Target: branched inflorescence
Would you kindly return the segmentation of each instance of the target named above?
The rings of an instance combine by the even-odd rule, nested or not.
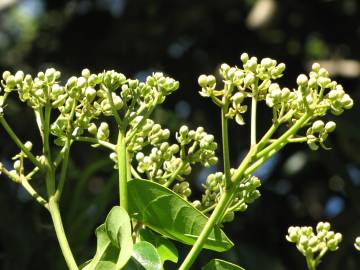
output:
[[[314,232],[312,227],[289,227],[288,231],[288,235],[285,237],[288,241],[296,244],[297,248],[306,258],[309,270],[314,270],[328,250],[333,251],[337,250],[342,239],[342,234],[330,230],[330,223],[326,222],[319,222],[316,227],[316,233]]]

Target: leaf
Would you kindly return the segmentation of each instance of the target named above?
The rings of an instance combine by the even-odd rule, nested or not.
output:
[[[132,180],[128,182],[129,202],[129,213],[135,219],[140,221],[153,230],[164,236],[168,237],[186,244],[193,245],[207,222],[208,218],[188,202],[172,191],[156,183],[145,180]],[[234,245],[222,231],[216,225],[205,242],[204,247],[205,248],[221,252],[229,249]]]
[[[94,257],[89,263],[85,263],[81,269],[84,270],[105,270],[115,269],[116,264],[118,257],[119,249],[112,245],[110,240],[107,234],[106,229],[104,223],[96,229],[97,245],[97,249]]]
[[[164,262],[168,260],[177,263],[178,259],[178,251],[175,245],[168,239],[151,231],[151,230],[147,228],[140,230],[140,234],[141,240],[146,241],[152,244],[157,249],[157,253],[158,253],[161,259],[162,264],[163,266]]]
[[[154,246],[148,242],[144,241],[140,241],[134,245],[131,261],[130,259],[129,263],[122,269],[127,270],[162,270],[162,266],[161,259],[156,250]]]
[[[121,269],[127,262],[130,258],[132,253],[133,244],[130,219],[128,214],[121,206],[116,206],[111,209],[105,221],[105,225],[107,234],[112,244],[113,245],[120,249],[118,259],[116,263],[116,269]]]
[[[231,263],[222,260],[216,259],[212,259],[208,264],[201,268],[203,270],[245,270],[245,269],[241,267]]]
[[[95,255],[91,261],[84,263],[80,269],[85,270],[118,270],[124,267],[124,266],[131,257],[133,246],[131,234],[131,228],[130,219],[126,211],[119,206],[114,206],[111,210],[108,215],[104,224],[100,225],[96,230],[97,244],[97,249]]]

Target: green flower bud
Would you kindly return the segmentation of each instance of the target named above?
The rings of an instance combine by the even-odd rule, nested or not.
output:
[[[312,69],[314,72],[318,72],[320,68],[320,64],[318,63],[313,63],[312,65]]]
[[[241,60],[245,65],[249,59],[249,57],[247,53],[242,53],[240,57]]]
[[[317,80],[314,78],[310,78],[308,82],[308,86],[311,88],[315,88],[317,84]]]
[[[4,71],[2,75],[2,77],[6,82],[7,79],[11,74],[9,71]]]
[[[353,106],[353,101],[348,94],[345,94],[342,98],[340,102],[341,102],[343,107],[346,109],[351,109]]]
[[[256,57],[252,57],[247,61],[246,66],[250,71],[254,72],[256,71],[257,63],[257,59]]]
[[[230,66],[228,64],[224,63],[222,64],[221,64],[220,68],[222,72],[226,73],[230,68]]]
[[[265,58],[263,59],[262,59],[260,64],[265,68],[267,68],[267,69],[276,65],[276,61],[269,58]]]
[[[86,98],[89,102],[92,102],[96,96],[97,93],[95,89],[91,87],[87,87],[85,90],[85,94]]]
[[[324,123],[322,120],[318,120],[314,122],[312,126],[313,131],[316,132],[322,132],[324,129],[325,124]]]
[[[324,68],[320,68],[318,73],[319,75],[319,77],[329,77],[329,72]]]
[[[334,131],[336,127],[336,123],[332,121],[330,121],[326,123],[325,128],[326,132],[329,133],[333,132]]]
[[[106,122],[102,122],[99,127],[97,133],[97,138],[100,140],[107,140],[109,136],[109,127],[107,123]]]
[[[69,78],[66,85],[67,85],[68,88],[70,88],[74,87],[77,83],[77,78],[74,76],[73,76]]]
[[[297,83],[299,86],[306,87],[308,82],[308,79],[306,75],[304,74],[300,74],[297,78]]]
[[[290,89],[286,88],[283,88],[281,91],[281,99],[286,100],[289,98],[290,94]]]
[[[212,88],[213,87],[215,87],[216,83],[216,79],[213,75],[209,75],[208,74],[207,79],[208,86]]]
[[[79,88],[83,88],[86,84],[86,79],[83,77],[79,77],[77,80],[76,86]]]
[[[253,73],[249,73],[245,76],[244,81],[245,88],[246,87],[250,85],[255,81],[255,77]]]
[[[235,75],[236,69],[235,67],[232,67],[228,70],[227,75],[227,76],[230,80],[233,79],[234,75]]]
[[[55,78],[55,74],[56,70],[53,68],[48,68],[50,69],[46,69],[45,74],[44,74],[48,81],[53,81]]]
[[[323,88],[327,88],[331,82],[331,80],[329,78],[325,77],[319,77],[317,80],[318,85]]]
[[[229,211],[231,212],[227,212],[223,219],[223,222],[231,222],[233,221],[235,216],[234,211]]]
[[[242,103],[245,97],[244,93],[240,92],[236,92],[238,93],[235,93],[232,97],[233,102],[238,105]]]
[[[15,76],[11,75],[9,75],[8,77],[7,75],[6,83],[7,87],[12,88],[14,88],[16,84]]]
[[[93,135],[96,135],[97,133],[97,126],[93,123],[91,123],[87,130],[88,130],[89,133]]]
[[[91,74],[89,69],[86,68],[82,70],[81,75],[81,76],[85,78],[89,78],[89,77]]]
[[[44,81],[42,80],[45,80],[45,76],[44,72],[38,72],[37,76],[40,80]]]
[[[198,84],[203,88],[205,88],[206,87],[208,83],[207,76],[203,74],[204,75],[200,75],[198,79]]]
[[[181,126],[181,128],[179,129],[179,133],[182,137],[186,137],[189,132],[189,128],[186,126],[185,125]]]

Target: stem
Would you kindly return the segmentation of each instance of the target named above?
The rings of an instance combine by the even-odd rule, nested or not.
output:
[[[83,136],[73,136],[75,137],[71,137],[76,141],[79,141],[92,143],[95,144],[99,144],[113,151],[117,150],[116,149],[116,146],[113,144],[109,142],[101,140],[99,140],[96,138],[87,137]]]
[[[111,92],[109,88],[108,90],[105,86],[103,86],[105,89],[107,93],[107,95],[112,112],[117,124],[119,128],[122,126],[122,122],[119,114],[115,107],[112,96],[112,90]]]
[[[117,143],[116,147],[116,151],[118,160],[118,168],[119,186],[120,206],[122,206],[127,212],[128,206],[128,200],[127,183],[128,179],[127,178],[128,171],[127,168],[128,166],[126,145],[125,138],[125,133],[124,131],[120,129],[119,131]]]
[[[251,110],[251,146],[252,148],[255,144],[256,146],[256,124],[257,106],[257,101],[255,97],[253,95],[252,99]]]
[[[0,122],[10,137],[14,142],[26,155],[32,163],[36,166],[40,168],[44,167],[43,166],[35,157],[24,145],[17,136],[8,124],[6,120],[1,116],[0,117]]]
[[[300,128],[311,118],[308,113],[306,113],[292,126],[281,136],[274,142],[264,149],[258,153],[257,152],[256,158],[259,158],[266,155],[272,150],[278,146],[278,145],[283,143],[287,141],[288,138],[295,134],[298,129]]]
[[[221,110],[221,114],[222,134],[222,143],[223,157],[223,161],[225,180],[225,189],[229,189],[230,188],[232,184],[231,180],[230,167],[230,157],[229,150],[228,129],[228,121],[226,117],[228,105],[226,101],[224,106]]]
[[[55,199],[55,197],[51,197],[49,200],[49,209],[54,226],[57,238],[62,252],[68,267],[71,270],[78,270],[78,267],[75,260],[71,250],[67,239],[64,230],[58,205]]]
[[[67,138],[65,144],[65,150],[63,156],[63,160],[61,169],[59,182],[55,193],[55,197],[56,201],[59,201],[61,197],[64,185],[66,179],[67,167],[68,169],[69,156],[71,144],[70,138]]]
[[[21,184],[24,188],[29,194],[31,196],[41,205],[45,207],[46,209],[50,209],[48,207],[48,202],[40,195],[38,193],[31,185],[28,181],[24,176],[20,176],[20,182]]]
[[[167,182],[162,186],[167,187],[168,187],[173,183],[180,172],[185,166],[188,163],[183,161],[179,167],[178,165],[178,167],[175,171],[171,176]]]
[[[227,191],[225,190],[224,194],[220,199],[217,206],[211,215],[209,219],[195,243],[183,262],[179,268],[179,270],[186,270],[190,269],[196,258],[199,254],[208,236],[213,228],[217,223],[220,217],[221,219],[222,215],[222,214],[228,205],[229,202],[232,196],[232,192]]]

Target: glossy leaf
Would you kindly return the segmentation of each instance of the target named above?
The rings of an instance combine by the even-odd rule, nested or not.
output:
[[[116,269],[121,269],[127,262],[130,258],[132,253],[133,245],[131,226],[130,219],[128,213],[123,208],[119,206],[114,206],[111,210],[108,215],[105,222],[106,231],[111,243],[119,249],[118,259],[116,263]]]
[[[231,263],[221,260],[217,259],[213,259],[205,266],[200,269],[205,270],[245,270],[245,269],[241,267]]]
[[[165,236],[190,245],[194,244],[207,222],[208,218],[193,206],[171,190],[151,181],[143,180],[133,180],[128,183],[129,201],[129,213],[136,219],[140,221],[155,231]],[[204,248],[222,252],[231,248],[233,244],[217,225],[210,234],[204,245]]]
[[[89,262],[85,263],[83,267],[80,268],[83,270],[115,270],[116,263],[118,259],[119,249],[112,245],[110,240],[107,234],[106,229],[104,224],[101,224],[96,230],[97,244],[97,248],[96,253],[93,259]]]
[[[133,250],[132,257],[128,264],[122,269],[127,270],[162,270],[162,266],[161,259],[157,252],[156,248],[151,244],[150,243],[145,241],[142,241],[135,244]]]
[[[124,267],[124,266],[131,257],[133,245],[131,234],[131,228],[130,219],[126,211],[117,205],[116,207],[112,208],[107,217],[105,223],[101,225],[96,229],[97,245],[97,249],[94,258],[88,262],[87,262],[79,269],[86,270],[118,270]]]
[[[177,263],[178,259],[178,251],[175,245],[168,239],[151,231],[151,230],[147,228],[140,230],[140,234],[141,240],[146,241],[152,244],[157,249],[157,253],[158,253],[161,259],[162,264],[163,266],[164,262],[168,260]]]

